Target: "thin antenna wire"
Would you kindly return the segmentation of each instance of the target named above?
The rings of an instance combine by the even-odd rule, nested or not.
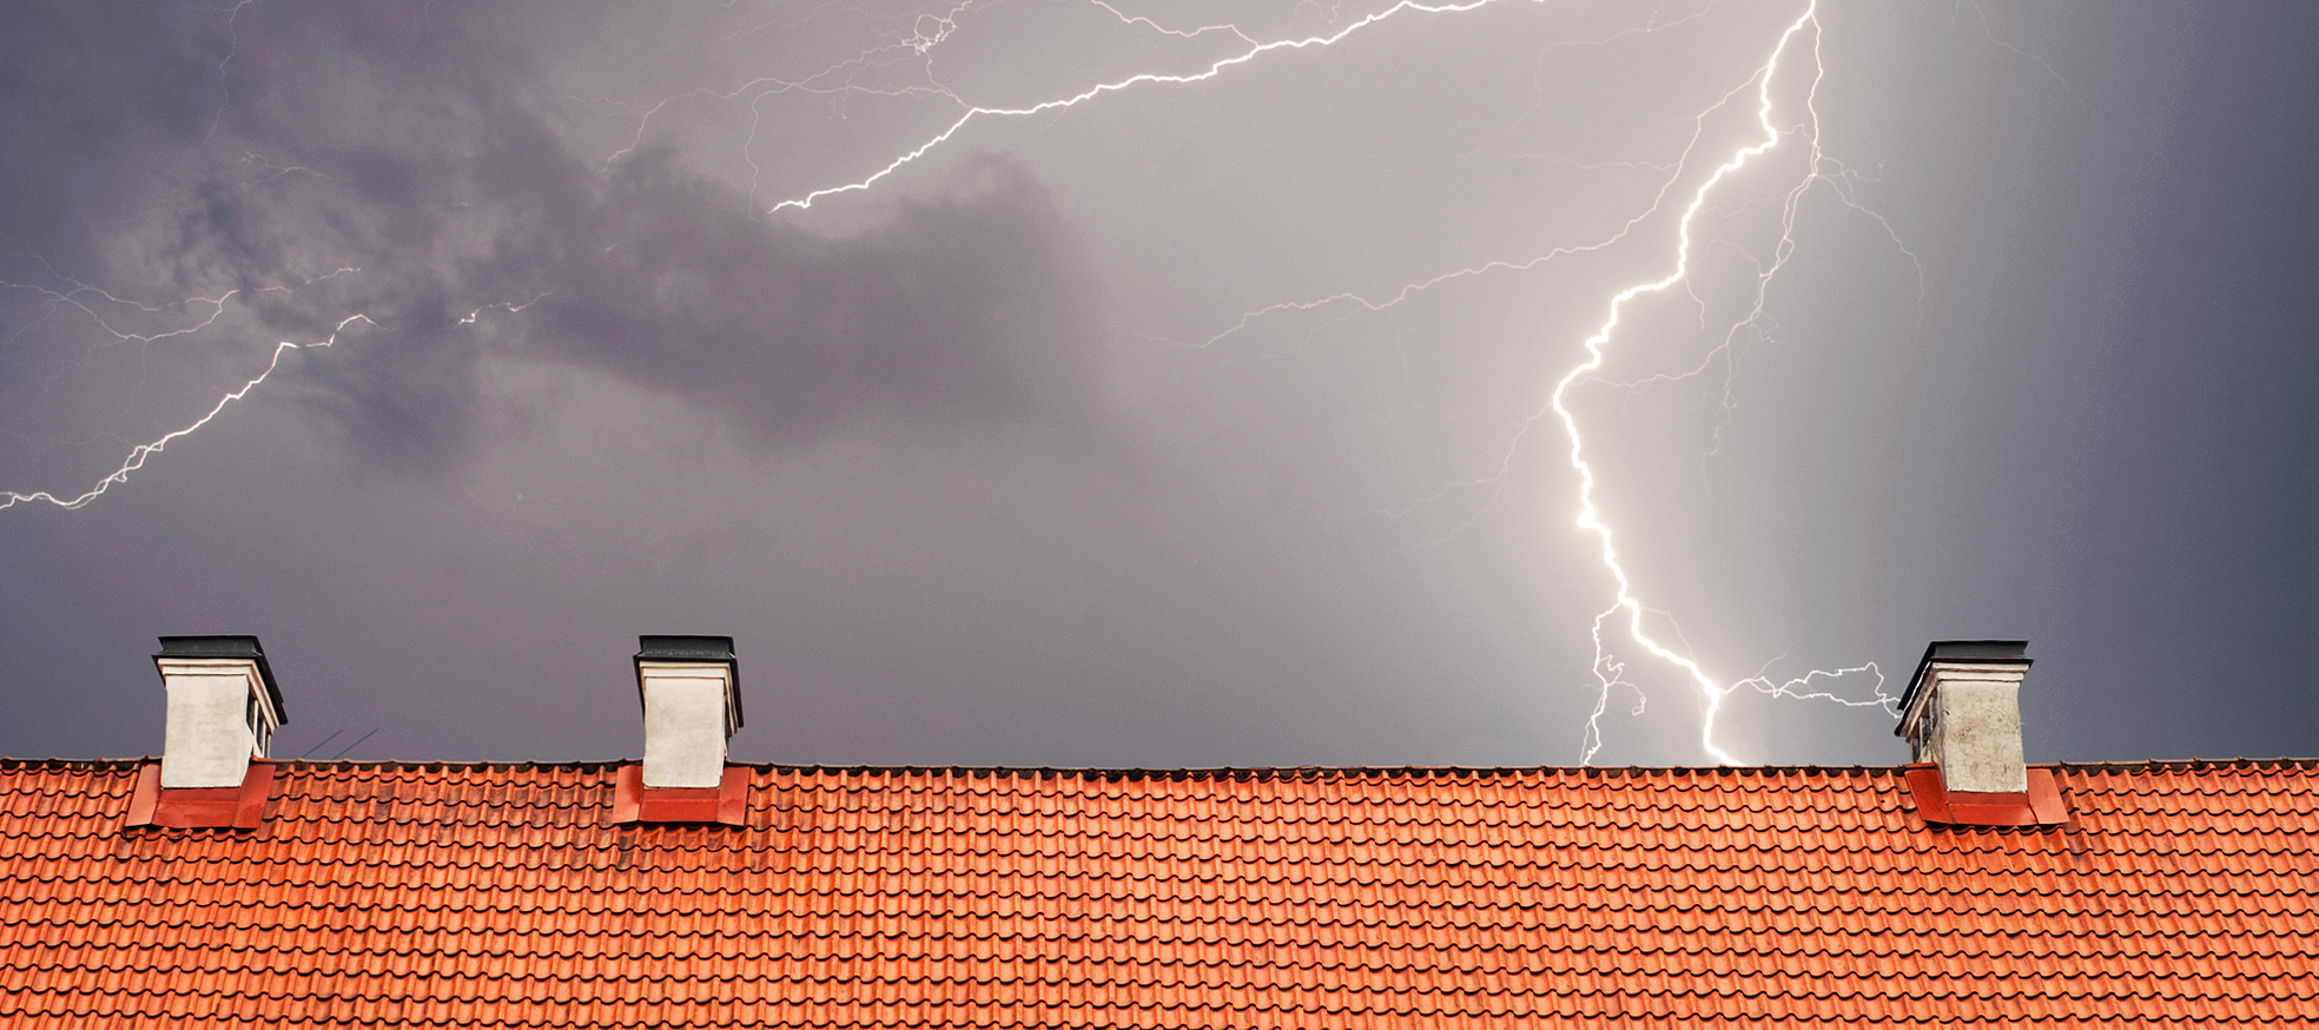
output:
[[[334,761],[342,757],[380,731],[383,726],[373,729],[351,743],[332,756],[330,760]]]
[[[347,727],[342,727],[323,738],[299,756],[299,760],[303,760],[309,757],[317,750],[346,731]]]

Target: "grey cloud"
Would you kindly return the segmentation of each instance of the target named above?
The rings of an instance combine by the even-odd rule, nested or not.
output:
[[[373,467],[399,472],[427,472],[466,454],[478,430],[486,424],[485,403],[477,376],[480,354],[471,335],[461,332],[447,312],[418,298],[403,304],[404,319],[386,331],[362,334],[357,342],[313,364],[320,389],[310,392],[307,405],[329,416],[347,443]]]
[[[1503,5],[1469,15],[1399,16],[1330,49],[1277,50],[1197,86],[1132,88],[1041,118],[980,120],[903,173],[798,218],[764,219],[765,204],[876,169],[957,114],[932,81],[972,98],[1068,95],[1095,78],[1194,66],[1231,36],[1169,37],[1084,4],[974,3],[933,34],[945,4],[458,3],[0,3],[0,279],[62,290],[78,279],[126,301],[0,289],[0,488],[79,490],[255,372],[270,340],[316,340],[358,310],[379,324],[285,359],[274,381],[80,511],[20,504],[0,518],[2,754],[145,754],[161,743],[151,643],[157,633],[258,632],[303,711],[286,754],[383,727],[352,758],[611,757],[639,744],[626,656],[638,632],[734,632],[749,656],[752,760],[1136,764],[1574,760],[1594,698],[1591,623],[1614,587],[1582,530],[1559,425],[1534,415],[1617,288],[1666,271],[1671,210],[1606,249],[1438,284],[1380,312],[1345,303],[1263,315],[1209,347],[1190,346],[1265,306],[1352,291],[1378,300],[1442,272],[1600,240],[1646,206],[1704,106],[1738,85],[1799,4]],[[1796,248],[1768,290],[1765,322],[1699,375],[1628,390],[1590,379],[1576,399],[1634,588],[1721,678],[1877,661],[1897,679],[1934,637],[2028,636],[2038,659],[2023,718],[2040,759],[2305,753],[2313,736],[2314,479],[2313,208],[2301,204],[2319,122],[2293,116],[2313,89],[2319,5],[2275,2],[2226,16],[2176,4],[2070,0],[1958,18],[1954,0],[1821,6],[1825,172],[1795,207]],[[1689,289],[1630,306],[1604,377],[1628,382],[1692,369],[1754,295],[1786,179],[1810,149],[1784,144],[1714,197]],[[1734,693],[1717,732],[1749,761],[1900,761],[1885,714],[1771,698]],[[1630,645],[1599,760],[1698,763],[1699,694]],[[1280,5],[1270,20],[1316,30],[1386,5]],[[151,344],[115,339],[197,323],[225,291],[241,290],[214,327]],[[1805,50],[1781,75],[1781,126],[1800,126]],[[1129,426],[1132,455],[1055,450]]]
[[[199,14],[142,5],[65,4],[11,5],[0,17],[0,157],[0,180],[9,186],[0,197],[0,237],[7,241],[0,269],[19,278],[42,266],[76,277],[99,278],[97,233],[120,219],[120,210],[168,185],[171,150],[198,143],[216,103],[215,63],[225,55],[225,40],[201,29]]]
[[[872,414],[934,424],[1039,422],[1085,417],[1074,405],[1096,385],[1094,349],[1101,332],[1094,285],[1079,273],[1068,234],[1039,186],[1017,167],[988,160],[950,197],[905,202],[884,226],[852,239],[831,239],[750,218],[741,196],[679,170],[665,154],[649,153],[624,164],[557,251],[566,261],[542,304],[532,351],[583,361],[644,385],[715,405],[767,442],[799,440]]]

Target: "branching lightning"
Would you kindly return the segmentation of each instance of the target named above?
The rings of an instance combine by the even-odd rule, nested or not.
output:
[[[69,511],[88,505],[139,470],[170,443],[202,429],[265,382],[279,369],[288,352],[323,350],[334,346],[345,332],[357,325],[380,329],[379,323],[366,314],[356,313],[342,317],[322,339],[276,342],[263,369],[240,385],[222,395],[204,414],[187,424],[129,449],[121,464],[84,491],[67,497],[50,491],[0,491],[0,511],[39,501]],[[118,341],[146,344],[197,333],[214,326],[240,291],[231,291],[214,298],[191,298],[177,306],[205,305],[211,310],[197,323],[158,333],[133,333],[115,327],[79,297],[85,293],[151,314],[160,308],[119,298],[97,287],[77,283],[67,292],[31,285],[0,282],[0,286],[37,291],[53,303],[68,305],[84,313],[90,321]],[[488,310],[518,315],[553,292],[547,291],[526,301],[492,303],[473,309],[453,323],[460,326],[476,325]],[[357,272],[361,269],[346,267],[290,285],[261,287],[253,292],[287,292],[303,286]]]
[[[226,393],[206,412],[190,423],[131,449],[120,465],[87,490],[75,496],[65,497],[48,491],[20,492],[11,490],[0,493],[0,511],[12,508],[21,503],[42,502],[67,510],[79,509],[105,493],[114,485],[126,482],[130,474],[142,468],[150,457],[163,451],[169,443],[193,433],[217,418],[228,406],[242,399],[274,373],[287,352],[327,348],[336,343],[341,333],[358,323],[375,327],[375,323],[364,314],[353,314],[341,320],[325,338],[308,342],[282,341],[276,344],[264,369],[235,389]]]
[[[1738,760],[1715,741],[1715,724],[1727,694],[1736,686],[1722,686],[1689,654],[1664,644],[1645,628],[1645,608],[1620,557],[1613,530],[1596,505],[1597,474],[1587,458],[1579,420],[1567,403],[1572,386],[1599,370],[1628,304],[1640,297],[1661,293],[1685,281],[1691,268],[1695,222],[1717,188],[1753,160],[1777,147],[1784,136],[1772,119],[1774,82],[1792,43],[1809,28],[1813,37],[1813,79],[1806,98],[1807,136],[1813,154],[1804,179],[1788,192],[1783,205],[1783,229],[1772,264],[1759,278],[1755,318],[1761,317],[1763,290],[1792,252],[1795,202],[1820,174],[1816,98],[1825,67],[1818,57],[1817,0],[1811,0],[1802,14],[1786,27],[1753,81],[1757,91],[1756,120],[1761,138],[1733,152],[1699,185],[1677,223],[1677,247],[1671,269],[1657,279],[1635,283],[1612,295],[1604,322],[1583,343],[1587,358],[1569,369],[1555,385],[1550,404],[1569,442],[1568,463],[1578,478],[1579,513],[1575,525],[1596,538],[1601,563],[1615,584],[1614,602],[1595,619],[1595,674],[1600,691],[1585,732],[1581,762],[1589,762],[1602,745],[1599,721],[1624,668],[1606,653],[1602,625],[1622,614],[1627,638],[1650,655],[1680,671],[1698,692],[1703,704],[1699,748],[1719,763],[1734,764]],[[1788,693],[1784,684],[1774,693]]]
[[[1817,98],[1824,71],[1817,3],[1813,0],[1779,35],[1754,77],[1699,114],[1682,158],[1663,179],[1652,203],[1600,240],[1555,248],[1523,260],[1491,260],[1411,282],[1381,297],[1347,291],[1307,300],[1278,302],[1250,311],[1193,347],[1210,348],[1274,316],[1348,306],[1377,313],[1451,281],[1489,274],[1527,272],[1557,258],[1600,250],[1625,242],[1641,225],[1661,212],[1701,142],[1709,115],[1752,85],[1758,137],[1729,153],[1693,191],[1676,221],[1676,248],[1670,268],[1659,277],[1632,284],[1611,296],[1603,323],[1582,344],[1586,356],[1556,382],[1548,405],[1568,440],[1567,460],[1577,479],[1579,510],[1575,526],[1595,539],[1600,563],[1614,584],[1613,601],[1594,618],[1592,671],[1598,691],[1582,737],[1582,762],[1591,761],[1603,745],[1601,721],[1617,688],[1634,689],[1639,713],[1645,694],[1630,680],[1605,631],[1617,626],[1631,643],[1682,674],[1702,701],[1698,745],[1719,764],[1738,761],[1716,738],[1717,719],[1730,692],[1744,688],[1775,697],[1889,708],[1895,701],[1884,690],[1882,673],[1871,663],[1775,681],[1766,671],[1724,685],[1708,672],[1687,648],[1666,644],[1645,626],[1649,613],[1619,552],[1615,532],[1596,503],[1597,479],[1577,416],[1568,403],[1573,387],[1597,377],[1630,302],[1687,285],[1694,258],[1695,224],[1719,188],[1754,160],[1779,146],[1785,134],[1773,119],[1775,82],[1800,37],[1810,32],[1811,83],[1806,91],[1800,135],[1808,150],[1804,173],[1780,198],[1780,234],[1767,263],[1758,264],[1753,307],[1687,372],[1654,376],[1644,381],[1689,378],[1730,360],[1730,352],[1745,333],[1763,334],[1770,288],[1795,251],[1796,214],[1803,196],[1816,184],[1828,184],[1842,205],[1873,220],[1918,270],[1921,297],[1922,267],[1885,220],[1853,199],[1854,176],[1821,150]],[[1046,106],[971,111],[934,139],[859,183],[816,192],[786,205],[801,207],[832,193],[868,187],[964,127],[977,114],[1026,114],[1086,100],[1105,90],[1147,81],[1195,81],[1262,52],[1263,45],[1194,77],[1148,76],[1124,80]],[[1514,450],[1545,411],[1519,426],[1495,475],[1450,485],[1415,503],[1433,503],[1457,487],[1503,486],[1514,470]],[[1874,697],[1862,700],[1817,687],[1820,682],[1862,675],[1875,676]],[[1445,11],[1471,8],[1426,8],[1404,3],[1325,39],[1330,43],[1356,28],[1405,9]],[[1726,386],[1725,419],[1735,404]]]
[[[1585,162],[1552,155],[1521,156],[1583,169],[1606,168],[1650,172],[1657,188],[1646,207],[1587,240],[1499,256],[1475,255],[1455,267],[1384,289],[1339,291],[1256,307],[1206,337],[1174,345],[1209,350],[1275,319],[1320,312],[1379,313],[1459,280],[1528,274],[1562,260],[1631,244],[1673,214],[1674,248],[1662,271],[1611,293],[1601,323],[1579,344],[1584,356],[1555,381],[1548,400],[1515,425],[1494,474],[1448,486],[1391,515],[1440,501],[1457,489],[1488,486],[1500,492],[1519,472],[1515,454],[1533,429],[1557,423],[1564,433],[1578,507],[1574,522],[1611,584],[1610,600],[1593,618],[1591,675],[1597,692],[1581,740],[1581,762],[1590,762],[1603,747],[1602,721],[1619,689],[1633,690],[1639,712],[1645,695],[1620,651],[1633,647],[1679,675],[1701,704],[1698,747],[1719,764],[1739,761],[1715,736],[1725,700],[1743,688],[1769,697],[1891,708],[1881,670],[1871,663],[1780,678],[1768,670],[1726,683],[1710,673],[1672,626],[1672,617],[1646,603],[1598,499],[1598,471],[1570,400],[1583,383],[1632,387],[1727,369],[1745,340],[1768,335],[1767,297],[1796,249],[1797,213],[1806,193],[1823,184],[1843,207],[1871,219],[1913,264],[1916,260],[1889,223],[1854,198],[1861,176],[1822,152],[1818,98],[1825,71],[1818,0],[1806,0],[1803,11],[1784,27],[1753,74],[1700,111],[1677,160]],[[1057,113],[1128,91],[1209,83],[1240,67],[1286,53],[1326,49],[1389,22],[1461,15],[1514,0],[1401,0],[1316,33],[1264,39],[1228,22],[1175,28],[1101,0],[1085,0],[1125,27],[1178,41],[1207,39],[1231,52],[1172,65],[1192,71],[1137,71],[1010,106],[974,103],[936,78],[929,62],[922,83],[864,86],[860,76],[887,59],[923,59],[952,38],[961,17],[990,3],[961,0],[911,21],[908,31],[807,74],[752,77],[731,88],[699,89],[621,108],[634,114],[633,134],[601,163],[603,171],[642,148],[654,121],[681,99],[747,103],[749,115],[740,153],[749,170],[749,198],[768,217],[807,210],[836,197],[870,191],[980,123]],[[1756,261],[1752,306],[1706,353],[1680,370],[1617,385],[1601,374],[1633,305],[1692,285],[1698,223],[1722,187],[1792,136],[1804,150],[1802,174],[1779,196],[1779,236],[1764,259]],[[866,174],[761,206],[757,199],[759,103],[778,94],[903,97],[934,101],[948,124],[888,159],[865,162]],[[0,510],[39,502],[70,510],[84,507],[141,468],[170,443],[201,429],[274,375],[288,352],[329,348],[356,325],[378,325],[364,314],[351,314],[320,340],[277,342],[264,367],[189,423],[129,449],[119,465],[82,492],[0,491]],[[116,340],[148,344],[209,330],[243,295],[238,291],[188,299],[184,309],[207,317],[168,331],[134,333],[108,322],[89,297],[127,304],[92,286],[51,289],[0,282],[0,287],[36,290],[53,303],[72,306]],[[1711,118],[1751,94],[1754,116],[1749,138],[1718,158],[1707,155]],[[1801,109],[1785,127],[1775,119],[1775,84],[1799,62],[1810,66]],[[272,178],[319,171],[249,155],[244,159]],[[1864,699],[1831,689],[1837,679],[1874,676],[1873,697]],[[234,19],[250,0],[238,0],[225,18],[229,63],[240,45]],[[486,309],[520,314],[533,300],[478,307],[458,323],[473,324]],[[1675,21],[1628,29],[1608,39],[1651,33],[1704,15],[1703,11]],[[220,62],[220,108],[232,100]],[[1726,421],[1735,405],[1727,384],[1722,403]]]
[[[136,333],[117,328],[81,298],[86,294],[114,304],[132,308],[149,315],[160,310],[154,306],[124,300],[100,288],[75,282],[70,290],[59,291],[34,284],[0,282],[0,288],[27,290],[40,294],[53,303],[69,306],[81,312],[95,325],[119,342],[147,343],[199,333],[214,325],[240,290],[230,290],[216,297],[196,297],[187,299],[182,306],[206,305],[209,314],[197,322],[168,331],[153,333]]]
[[[944,144],[980,119],[1026,117],[1070,108],[1102,96],[1150,85],[1182,85],[1210,81],[1228,70],[1276,52],[1329,47],[1364,30],[1404,14],[1459,14],[1489,6],[1501,0],[1468,0],[1462,3],[1438,4],[1401,0],[1384,9],[1361,17],[1330,33],[1253,44],[1236,54],[1213,61],[1203,70],[1187,74],[1141,73],[1093,85],[1068,96],[1017,107],[970,106],[949,125],[860,180],[818,189],[772,205],[767,214],[811,208],[816,202],[832,196],[865,191]],[[1227,28],[1223,26],[1209,26],[1189,32],[1175,32],[1170,35],[1193,35]],[[1250,37],[1232,28],[1230,33],[1244,40]]]

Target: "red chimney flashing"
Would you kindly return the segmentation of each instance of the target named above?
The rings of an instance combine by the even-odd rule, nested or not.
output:
[[[274,777],[274,764],[262,759],[251,759],[240,787],[161,788],[161,762],[149,761],[140,767],[124,827],[215,828],[255,829],[262,824],[263,811]]]
[[[719,787],[711,788],[644,787],[641,763],[623,765],[617,772],[611,824],[656,823],[680,823],[745,825],[750,772],[746,767],[726,766]]]
[[[1957,826],[2032,827],[2060,826],[2069,822],[2069,815],[2050,768],[2031,767],[2026,770],[2027,791],[2019,793],[1947,791],[1939,768],[1931,763],[1905,766],[1905,778],[1914,799],[1918,814],[1928,823]]]

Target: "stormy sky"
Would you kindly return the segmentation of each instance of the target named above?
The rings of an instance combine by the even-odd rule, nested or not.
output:
[[[1153,766],[1707,764],[1698,687],[1601,616],[1616,599],[1551,400],[1624,289],[1681,277],[1621,305],[1601,362],[1562,391],[1647,632],[1725,688],[1712,740],[1743,764],[1897,764],[1887,710],[1929,639],[2027,638],[2036,662],[2022,699],[2032,761],[2317,753],[2319,344],[2319,8],[2302,2],[1865,2],[1494,0],[1456,4],[983,0],[937,3],[69,3],[8,4],[0,34],[0,501],[0,755],[157,754],[163,697],[149,658],[159,634],[256,633],[288,695],[278,758],[601,759],[642,753],[630,656],[643,632],[734,635],[749,715],[735,757],[795,763]]]

